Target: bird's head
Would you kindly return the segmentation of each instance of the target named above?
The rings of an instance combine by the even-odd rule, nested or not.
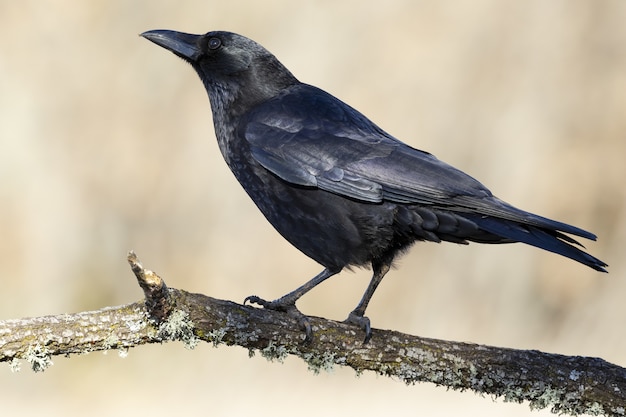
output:
[[[192,65],[204,83],[213,105],[228,105],[227,102],[236,103],[243,100],[246,107],[273,97],[285,88],[298,83],[297,79],[268,51],[257,43],[243,36],[234,33],[222,31],[209,32],[203,35],[196,35],[167,30],[153,30],[140,34],[145,38],[177,55]]]

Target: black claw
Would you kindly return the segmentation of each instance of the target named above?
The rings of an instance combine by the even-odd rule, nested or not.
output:
[[[310,325],[310,324],[307,323],[307,325],[305,328],[305,338],[303,342],[303,343],[307,345],[312,343],[313,339],[312,329]]]
[[[305,338],[303,342],[305,344],[309,344],[313,341],[313,336],[312,327],[309,320],[307,316],[303,315],[302,313],[297,310],[296,311],[302,316],[298,318],[294,317],[297,321],[301,329],[304,330],[305,334]],[[292,316],[292,314],[289,315]]]
[[[265,308],[266,308],[271,304],[265,300],[260,298],[260,297],[253,295],[252,295],[245,298],[243,304],[246,305],[247,303],[260,305]]]
[[[362,344],[367,344],[370,340],[372,336],[372,333],[370,321],[368,317],[358,314],[353,311],[349,315],[347,319],[343,322],[355,325],[362,329],[365,333],[365,337]]]
[[[372,332],[370,326],[368,321],[368,323],[365,330],[364,328],[366,334],[364,340],[363,339],[363,344],[368,344],[372,336]]]
[[[285,313],[297,322],[299,326],[305,333],[304,343],[308,344],[312,342],[313,336],[312,327],[309,318],[297,309],[294,302],[284,301],[282,298],[269,302],[257,296],[253,295],[245,298],[243,305],[247,303],[259,305],[266,309]]]

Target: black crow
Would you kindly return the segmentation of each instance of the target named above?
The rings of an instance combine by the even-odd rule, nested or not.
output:
[[[245,300],[270,309],[287,312],[306,330],[306,340],[311,340],[311,327],[308,319],[294,306],[297,300],[320,283],[349,266],[372,266],[373,276],[359,304],[345,320],[365,330],[365,343],[371,336],[370,321],[364,314],[372,295],[398,255],[405,252],[415,241],[500,243],[521,242],[565,256],[604,273],[607,264],[580,249],[580,244],[567,234],[595,240],[595,235],[579,228],[520,210],[497,198],[477,180],[426,152],[410,147],[387,133],[356,110],[321,89],[300,82],[267,50],[252,40],[237,34],[219,31],[196,35],[164,30],[143,32],[143,37],[169,50],[192,65],[206,88],[210,101],[217,140],[224,159],[242,186],[267,219],[286,240],[326,269],[297,289],[274,301],[267,301],[252,295]]]

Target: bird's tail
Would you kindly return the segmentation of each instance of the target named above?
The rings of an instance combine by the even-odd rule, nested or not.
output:
[[[515,219],[509,218],[501,218],[489,216],[482,216],[478,214],[464,215],[471,220],[481,229],[489,233],[514,241],[522,242],[572,259],[598,271],[605,272],[608,265],[604,262],[580,249],[585,247],[576,240],[565,234],[566,233],[596,241],[596,235],[579,228],[515,209],[513,209],[520,217]]]

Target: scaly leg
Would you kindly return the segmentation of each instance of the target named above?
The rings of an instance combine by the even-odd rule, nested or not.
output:
[[[264,308],[276,311],[284,312],[297,321],[299,325],[305,332],[305,343],[309,343],[312,339],[312,331],[309,318],[299,311],[295,305],[298,299],[318,285],[322,282],[341,271],[341,269],[333,270],[327,268],[300,287],[276,300],[272,301],[267,301],[255,295],[249,296],[244,300],[244,305],[248,302],[260,305]]]
[[[390,270],[393,258],[393,256],[376,261],[372,261],[373,276],[361,300],[355,309],[350,313],[348,317],[344,322],[353,324],[358,326],[365,331],[365,338],[363,342],[364,344],[368,343],[372,335],[370,321],[368,317],[364,316],[365,311],[375,291],[385,275]]]

